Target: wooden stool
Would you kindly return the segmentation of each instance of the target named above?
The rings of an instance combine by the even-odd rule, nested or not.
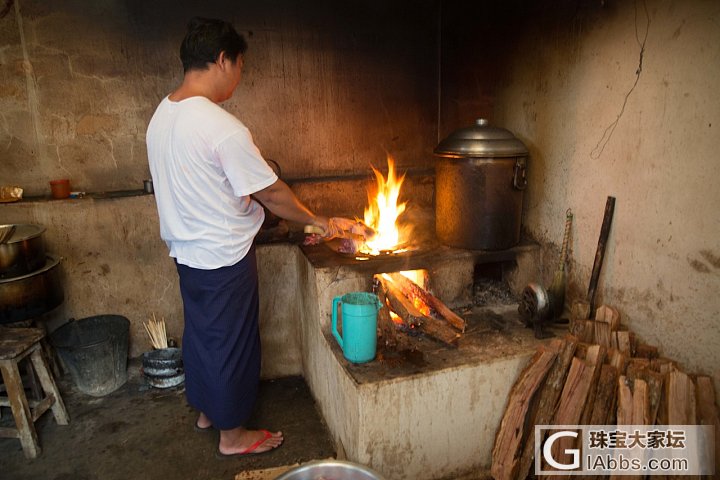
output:
[[[0,428],[0,437],[19,438],[21,442],[25,456],[29,458],[36,458],[41,452],[34,423],[42,414],[51,408],[57,424],[67,425],[69,421],[67,412],[52,375],[43,356],[40,341],[46,335],[42,329],[32,328],[0,328],[0,369],[8,396],[0,398],[0,406],[10,406],[15,420],[16,428]],[[18,362],[29,356],[45,395],[42,400],[28,402],[25,392],[18,366]]]

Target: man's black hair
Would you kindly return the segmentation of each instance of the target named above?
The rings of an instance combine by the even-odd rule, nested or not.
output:
[[[203,70],[208,69],[208,64],[216,61],[220,53],[224,51],[227,58],[235,62],[239,54],[244,54],[247,49],[247,43],[242,35],[238,34],[232,25],[228,22],[220,20],[195,17],[188,23],[186,35],[181,45],[180,54],[184,72],[194,69]]]

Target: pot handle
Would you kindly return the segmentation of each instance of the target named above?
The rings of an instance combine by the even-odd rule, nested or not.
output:
[[[342,304],[342,297],[338,296],[333,299],[332,306],[332,318],[331,327],[332,333],[339,345],[342,350],[343,347],[343,339],[340,334],[338,330],[337,322],[338,312],[338,306]]]
[[[526,168],[525,157],[517,158],[514,168],[513,181],[513,185],[515,189],[521,190],[525,190],[528,184],[527,179],[526,172]]]

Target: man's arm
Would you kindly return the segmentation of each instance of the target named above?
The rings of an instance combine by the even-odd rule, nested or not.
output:
[[[316,215],[303,205],[284,181],[278,179],[275,183],[253,194],[253,196],[275,215],[290,221],[308,225],[315,225],[328,232],[328,218]]]

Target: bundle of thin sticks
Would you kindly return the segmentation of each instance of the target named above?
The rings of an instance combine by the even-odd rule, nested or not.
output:
[[[148,323],[144,323],[145,329],[150,339],[153,348],[158,349],[168,348],[166,329],[164,318],[159,321],[158,322],[154,313]]]

